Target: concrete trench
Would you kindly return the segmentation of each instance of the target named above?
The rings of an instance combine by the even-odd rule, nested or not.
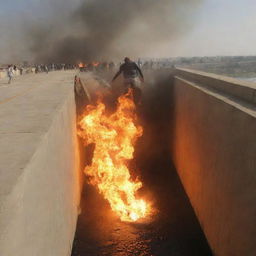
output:
[[[89,156],[89,151],[85,152],[76,135],[76,116],[87,103],[90,90],[98,86],[107,85],[102,79],[88,79],[81,75],[82,82],[86,83],[87,90],[82,90],[82,97],[75,98],[73,83],[75,72],[71,71],[52,72],[47,75],[27,76],[19,78],[9,87],[2,86],[0,98],[0,118],[5,121],[0,123],[0,154],[2,158],[0,165],[0,255],[9,256],[42,256],[125,255],[184,256],[189,255],[252,256],[256,255],[256,203],[256,181],[255,177],[256,163],[256,109],[255,102],[256,88],[253,84],[206,73],[182,69],[146,72],[147,82],[143,96],[143,105],[137,110],[144,129],[144,136],[137,142],[135,158],[132,164],[143,182],[144,188],[141,192],[150,197],[158,214],[151,221],[134,224],[122,223],[111,211],[108,204],[94,188],[86,184],[82,170]],[[100,74],[109,80],[112,74]]]
[[[191,70],[178,68],[174,70],[160,70],[146,74],[147,82],[143,95],[143,105],[138,111],[144,130],[144,135],[137,144],[135,162],[138,172],[144,184],[144,192],[151,195],[155,206],[159,211],[158,216],[152,222],[141,225],[121,223],[108,214],[108,207],[91,187],[86,186],[82,195],[82,213],[79,217],[73,249],[72,256],[85,255],[183,255],[252,256],[256,255],[256,206],[255,202],[256,194],[256,181],[255,177],[256,163],[256,108],[255,101],[256,89],[255,84],[217,75]]]
[[[153,203],[153,207],[158,213],[150,221],[135,223],[125,223],[120,221],[112,212],[106,200],[100,195],[94,187],[85,183],[82,193],[81,202],[81,213],[78,219],[76,233],[73,245],[72,256],[88,255],[93,256],[107,255],[112,256],[133,256],[137,255],[144,256],[170,256],[174,255],[179,256],[208,256],[212,255],[211,251],[201,228],[188,199],[173,165],[170,153],[170,145],[171,135],[173,102],[170,98],[172,87],[165,84],[171,81],[167,71],[159,74],[148,74],[149,81],[152,81],[145,90],[142,106],[138,110],[138,114],[144,129],[144,134],[137,144],[135,156],[132,165],[137,170],[135,175],[139,175],[144,185],[142,193],[148,196]],[[83,104],[87,104],[87,94],[90,89],[90,85],[91,79],[85,78],[81,74],[80,78],[84,86],[87,86],[87,93],[82,93],[82,98],[77,96],[78,110],[78,114]],[[82,154],[87,154],[82,150]]]

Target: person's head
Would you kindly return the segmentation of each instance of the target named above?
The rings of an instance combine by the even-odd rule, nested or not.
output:
[[[125,56],[124,62],[127,63],[131,62],[130,58],[126,57]]]

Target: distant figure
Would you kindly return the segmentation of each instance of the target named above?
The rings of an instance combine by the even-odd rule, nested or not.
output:
[[[110,62],[109,65],[109,70],[112,71],[113,71],[115,66],[114,62]]]
[[[83,72],[84,70],[84,65],[85,67],[84,63],[80,62],[78,65],[80,72]]]
[[[122,72],[123,74],[125,87],[129,87],[133,88],[137,86],[138,86],[138,79],[140,76],[140,79],[143,83],[144,81],[144,77],[141,70],[136,63],[130,60],[130,58],[126,57],[124,60],[124,62],[120,67],[119,71],[116,74],[112,80],[113,82]]]
[[[140,69],[142,66],[142,62],[140,58],[138,60],[138,65]]]
[[[12,80],[14,74],[13,70],[13,66],[12,65],[8,65],[7,74],[9,81],[8,79],[8,84],[10,84]]]

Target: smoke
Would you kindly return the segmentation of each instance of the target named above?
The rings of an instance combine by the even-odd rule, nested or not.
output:
[[[39,62],[67,62],[88,61],[96,59],[104,60],[117,59],[126,55],[131,57],[146,56],[158,56],[161,51],[161,47],[165,44],[171,44],[173,41],[189,31],[192,27],[197,15],[197,10],[203,0],[78,0],[72,1],[64,0],[48,0],[38,4],[34,4],[33,8],[29,7],[31,11],[31,17],[23,19],[23,27],[19,29],[22,33],[23,37],[18,37],[20,43],[26,45],[28,49],[20,51],[32,55],[34,59]]]

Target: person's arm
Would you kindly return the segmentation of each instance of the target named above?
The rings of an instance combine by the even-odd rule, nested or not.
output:
[[[142,81],[144,81],[144,77],[142,72],[138,65],[136,64],[135,63],[136,68],[140,75]]]
[[[114,77],[113,76],[112,83],[122,72],[122,67],[121,65],[119,70]]]

